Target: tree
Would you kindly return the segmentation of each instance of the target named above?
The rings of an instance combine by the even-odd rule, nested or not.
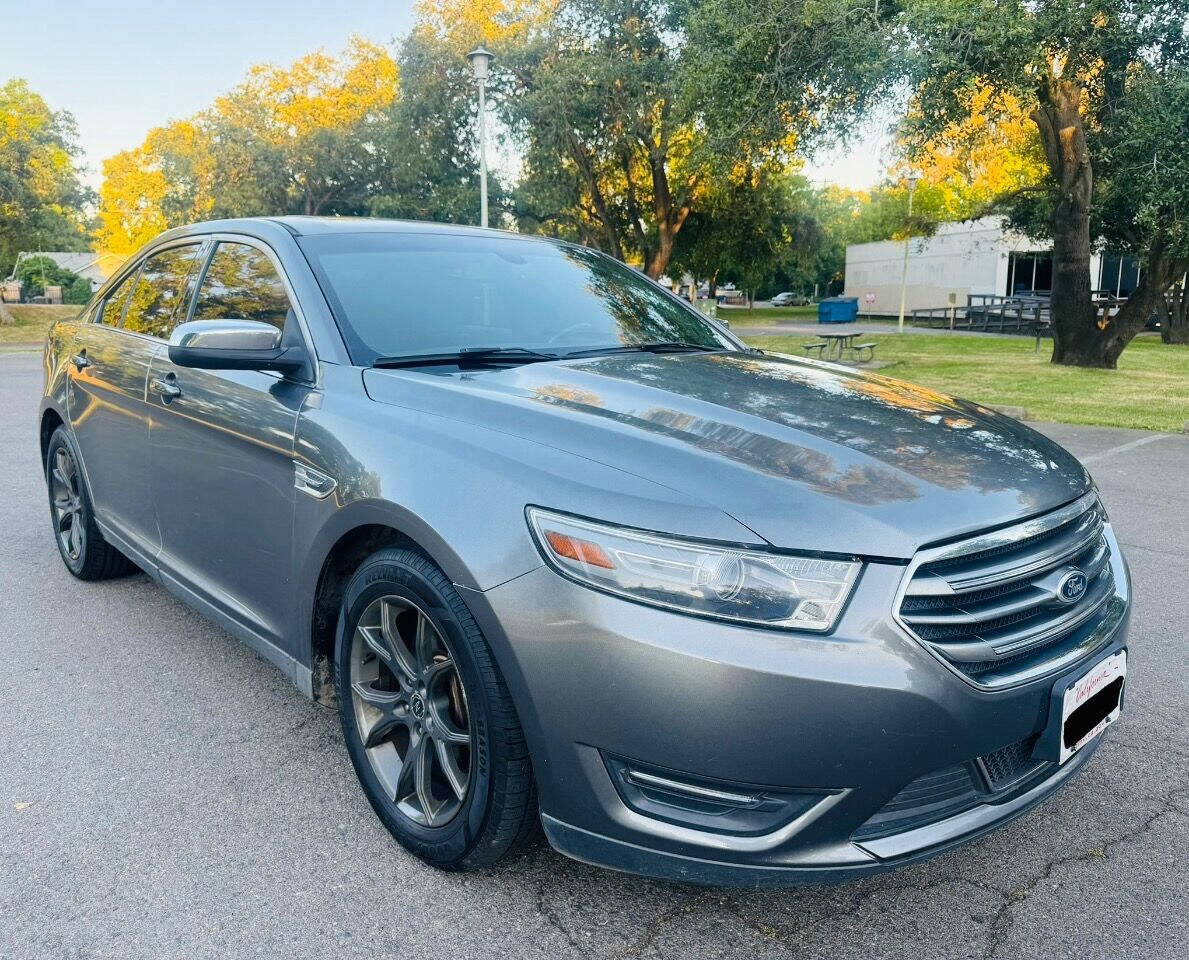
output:
[[[254,66],[243,83],[214,104],[212,126],[217,133],[224,129],[246,134],[250,144],[272,161],[268,167],[279,171],[293,207],[308,215],[336,212],[355,212],[364,206],[374,179],[374,138],[386,110],[396,97],[398,70],[396,62],[384,48],[355,36],[338,60],[320,51],[302,57],[286,68],[269,65]]]
[[[904,160],[893,173],[901,180],[911,166],[921,177],[913,210],[928,221],[958,221],[977,217],[996,206],[1002,198],[1030,191],[1045,181],[1048,171],[1039,133],[1022,101],[1012,93],[980,83],[957,92],[960,111],[942,124],[931,123],[922,115],[920,104],[915,102],[899,132],[898,146]]]
[[[522,41],[529,30],[544,26],[553,15],[557,7],[557,0],[420,0],[416,8],[418,17],[415,29],[428,31],[435,39],[449,47],[460,57],[479,44],[503,50]]]
[[[474,78],[458,43],[423,24],[416,27],[400,47],[400,96],[390,107],[375,137],[377,146],[377,192],[368,199],[368,209],[373,215],[447,222],[477,223],[480,205],[477,157]],[[503,201],[504,192],[496,175],[489,177],[491,201],[497,208]]]
[[[207,218],[298,213],[366,214],[370,197],[377,192],[378,139],[397,91],[398,66],[386,49],[354,37],[339,59],[320,52],[304,56],[287,68],[263,65],[252,68],[244,82],[194,117],[151,130],[140,146],[105,160],[96,238],[103,249],[129,254],[166,228]]]
[[[52,112],[42,98],[28,88],[26,81],[13,78],[0,87],[0,276],[8,275],[19,252],[42,249],[87,250],[83,209],[91,194],[81,183],[73,117],[65,111]]]
[[[656,279],[666,270],[678,235],[711,174],[708,159],[701,153],[695,115],[681,96],[680,50],[677,43],[682,27],[678,6],[660,0],[563,0],[548,26],[505,55],[502,74],[507,80],[502,113],[522,152],[525,174],[516,212],[526,225],[555,233],[572,234],[618,258],[637,257],[648,275]]]
[[[93,293],[91,283],[87,278],[80,276],[75,276],[66,286],[63,292],[63,303],[71,305],[83,305],[89,302]]]
[[[134,252],[168,227],[209,218],[214,210],[216,189],[222,182],[217,170],[215,147],[207,126],[201,120],[176,122],[151,130],[140,147],[116,154],[103,163],[104,178],[100,190],[96,240],[100,249],[126,255]]]
[[[91,286],[88,280],[62,267],[54,260],[47,256],[33,256],[22,258],[15,271],[24,297],[36,297],[44,295],[46,286],[62,286],[63,302],[69,304],[85,304],[91,297]]]
[[[869,114],[871,107],[893,88],[904,72],[904,48],[900,28],[903,3],[892,0],[751,0],[744,9],[737,0],[689,0],[683,73],[686,96],[699,104],[707,122],[708,136],[729,150],[738,142],[766,144],[794,135],[802,152],[844,136]]]
[[[1165,341],[1189,344],[1189,331],[1186,327],[1186,274],[1189,269],[1189,108],[1189,64],[1163,67],[1149,66],[1132,69],[1125,81],[1128,108],[1090,135],[1090,144],[1098,157],[1094,229],[1112,249],[1129,253],[1141,259],[1140,283],[1117,314],[1102,325],[1100,337],[1106,358],[1115,359],[1155,311],[1165,320]]]
[[[1054,324],[1053,363],[1113,368],[1155,290],[1146,290],[1112,322],[1101,326],[1091,293],[1090,259],[1095,240],[1096,179],[1126,175],[1109,171],[1109,144],[1119,144],[1119,132],[1136,112],[1151,108],[1152,101],[1137,96],[1137,75],[1159,85],[1167,67],[1183,62],[1189,51],[1186,35],[1187,0],[977,0],[913,0],[909,18],[918,56],[912,58],[919,84],[917,95],[924,130],[935,130],[963,116],[963,98],[979,87],[1015,97],[1027,108],[1039,134],[1049,174],[1044,184],[1007,198],[1018,224],[1052,239],[1054,272],[1051,306]],[[1167,271],[1152,274],[1155,287],[1165,282]],[[1099,221],[1104,236],[1117,232]]]
[[[814,193],[805,179],[774,163],[755,169],[742,163],[734,176],[712,183],[678,239],[673,261],[678,268],[689,271],[695,278],[708,280],[712,298],[719,282],[732,281],[753,295],[773,282],[777,276],[796,276],[796,286],[812,285],[819,248],[823,241],[821,228],[810,207]]]

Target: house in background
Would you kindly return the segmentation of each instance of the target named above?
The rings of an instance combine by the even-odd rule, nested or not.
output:
[[[996,296],[1049,296],[1052,284],[1051,244],[1031,239],[1005,227],[1001,217],[986,217],[972,221],[940,224],[935,236],[910,239],[905,310],[943,307],[950,303],[965,306],[969,295]],[[882,241],[847,246],[844,296],[858,298],[862,313],[897,315],[899,308],[905,244],[901,241]],[[1139,282],[1139,264],[1134,258],[1102,252],[1091,255],[1091,275],[1095,290],[1105,296],[1127,298]]]
[[[22,261],[30,258],[44,256],[50,258],[60,267],[86,279],[90,282],[93,292],[127,259],[120,254],[106,253],[63,251],[29,251],[18,253],[11,275],[4,281],[0,281],[0,295],[5,301],[12,302],[19,298],[19,285],[14,285],[19,267]]]

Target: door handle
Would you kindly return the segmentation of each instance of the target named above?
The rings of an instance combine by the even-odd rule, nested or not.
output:
[[[87,356],[85,348],[72,356],[71,361],[75,366],[78,371],[82,370],[93,365]]]
[[[161,396],[163,400],[167,402],[180,396],[182,391],[171,378],[175,375],[171,374],[166,377],[155,377],[150,382],[150,390]]]

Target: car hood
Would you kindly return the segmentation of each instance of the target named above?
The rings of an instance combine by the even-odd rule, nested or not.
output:
[[[529,439],[642,476],[717,507],[778,547],[907,559],[922,546],[1035,515],[1068,502],[1089,489],[1090,477],[1076,459],[1047,438],[986,408],[896,380],[835,365],[791,357],[738,352],[654,355],[633,353],[478,371],[366,370],[365,387],[374,400],[416,408]]]

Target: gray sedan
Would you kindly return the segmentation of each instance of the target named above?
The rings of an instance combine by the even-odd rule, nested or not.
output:
[[[636,271],[585,247],[485,230],[384,221],[283,218],[203,223],[165,233],[128,261],[76,320],[55,325],[48,338],[39,426],[54,534],[65,565],[80,579],[107,579],[137,566],[258,650],[309,696],[338,705],[349,755],[374,811],[400,843],[430,863],[453,871],[488,866],[533,839],[539,828],[562,853],[622,870],[707,883],[800,882],[851,878],[932,855],[1004,823],[1058,788],[1087,762],[1124,703],[1130,597],[1128,568],[1086,470],[1053,442],[980,406],[844,367],[755,351]]]

